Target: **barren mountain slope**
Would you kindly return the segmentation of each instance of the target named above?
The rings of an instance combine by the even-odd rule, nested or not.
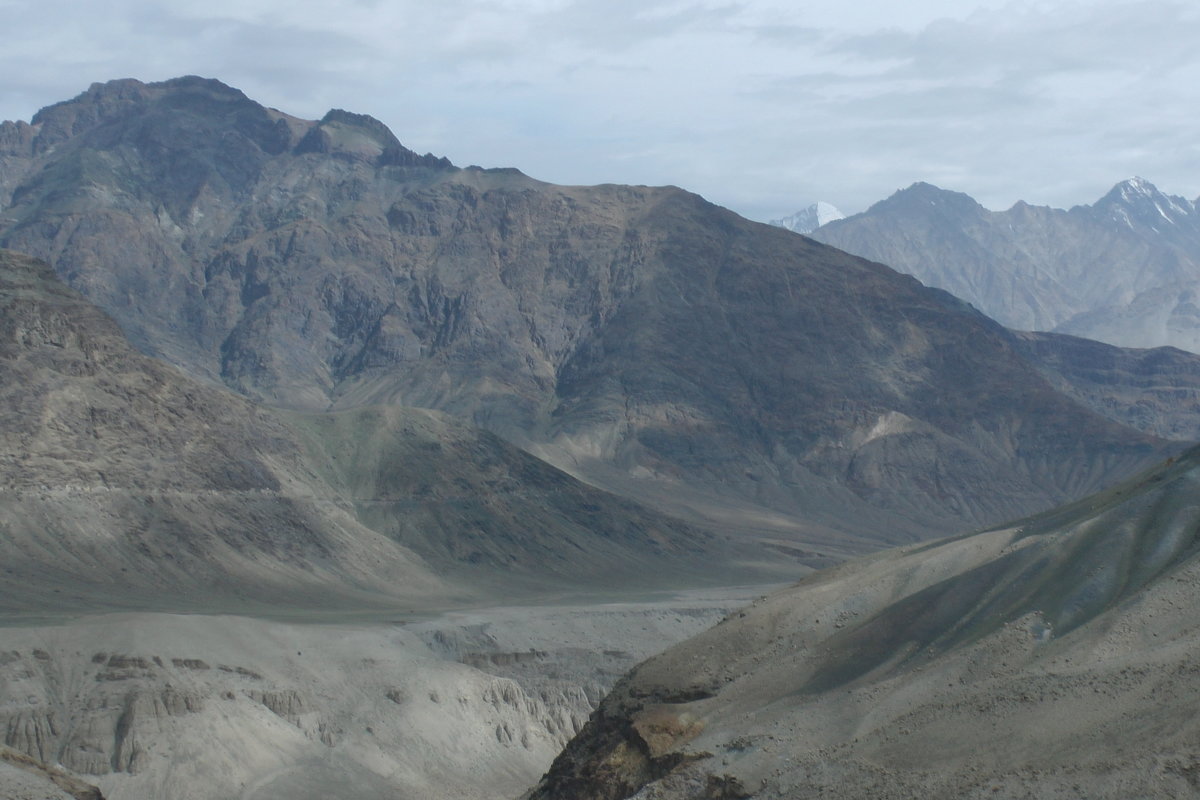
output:
[[[314,409],[383,403],[436,408],[483,426],[591,482],[708,524],[805,542],[833,555],[993,522],[1076,498],[1162,456],[1170,446],[1102,420],[1048,385],[1006,331],[955,300],[886,269],[769,226],[754,224],[677,188],[550,186],[509,170],[463,169],[405,150],[377,120],[337,110],[313,123],[266,109],[216,81],[186,78],[155,84],[114,81],[38,113],[30,126],[7,127],[4,184],[14,189],[0,215],[0,243],[48,258],[62,276],[116,317],[138,346],[271,403]]]
[[[1146,180],[1134,178],[1118,184],[1095,204],[1072,207],[1069,211],[1018,203],[1006,211],[989,211],[964,194],[918,182],[857,215],[832,222],[812,232],[814,238],[913,275],[928,285],[948,290],[1004,324],[1022,330],[1055,331],[1131,347],[1176,346],[1193,352],[1200,351],[1200,210],[1188,199],[1164,194]]]
[[[1200,640],[1195,587],[1200,580],[1200,449],[1101,494],[1005,529],[877,554],[818,574],[763,601],[637,668],[611,693],[534,793],[534,798],[790,798],[814,796],[837,798],[1105,798],[1193,796],[1200,767],[1194,743],[1200,732]]]
[[[47,266],[16,254],[0,252],[0,549],[0,606],[5,610],[124,608],[242,610],[279,603],[287,608],[392,603],[436,605],[480,593],[483,583],[503,575],[507,594],[569,585],[610,584],[615,575],[661,587],[665,574],[684,582],[726,560],[718,539],[581,484],[496,438],[429,412],[367,409],[330,416],[279,414],[179,374],[176,370],[133,351],[111,320],[57,280]],[[445,578],[470,579],[470,589]]]

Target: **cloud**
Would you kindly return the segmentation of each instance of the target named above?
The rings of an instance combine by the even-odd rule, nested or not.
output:
[[[907,5],[878,0],[801,6],[782,0],[494,0],[208,0],[116,0],[101,7],[64,0],[45,0],[12,19],[0,65],[7,77],[0,118],[28,118],[38,107],[75,95],[92,82],[121,76],[157,80],[188,73],[220,78],[263,103],[312,118],[335,106],[368,113],[385,121],[407,145],[467,163],[517,166],[539,178],[564,182],[676,183],[759,219],[782,215],[819,198],[856,211],[917,179],[968,192],[994,208],[1020,199],[1063,205],[1091,201],[1117,180],[1136,172],[1189,197],[1200,191],[1192,113],[1200,94],[1200,11],[1174,0],[1064,2],[991,0],[915,0]]]

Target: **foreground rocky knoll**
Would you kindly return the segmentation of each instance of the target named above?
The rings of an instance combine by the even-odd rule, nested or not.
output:
[[[1200,640],[1195,587],[1200,579],[1200,504],[1200,450],[1195,450],[1099,495],[1006,528],[878,554],[827,570],[760,602],[640,666],[609,695],[532,795],[540,800],[604,798],[874,798],[1191,797],[1200,789],[1200,763],[1193,743],[1200,732]]]
[[[258,399],[298,409],[348,408],[380,403],[440,409],[487,428],[589,481],[687,518],[765,536],[784,548],[803,540],[811,561],[1030,513],[1082,495],[1159,458],[1172,447],[1104,419],[1050,386],[1010,333],[954,299],[889,270],[775,228],[750,222],[679,189],[617,186],[559,188],[510,170],[463,169],[407,150],[375,119],[338,110],[309,122],[263,107],[217,81],[185,78],[149,85],[130,80],[95,85],[80,96],[0,129],[0,243],[48,259],[66,280],[113,315],[139,347]]]
[[[1096,203],[1064,210],[1019,203],[1004,211],[988,211],[967,195],[919,182],[849,218],[833,221],[809,234],[816,239],[914,275],[926,284],[946,289],[1006,325],[1023,330],[1055,331],[1131,347],[1173,346],[1200,352],[1200,213],[1194,201],[1164,193],[1142,178],[1133,178],[1120,183]]]

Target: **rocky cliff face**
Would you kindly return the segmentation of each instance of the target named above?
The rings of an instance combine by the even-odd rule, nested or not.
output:
[[[1077,206],[1067,211],[1018,203],[1006,211],[990,212],[966,195],[918,183],[848,219],[829,223],[810,234],[819,240],[891,266],[959,296],[1007,326],[1023,330],[1054,331],[1136,348],[1168,345],[1200,352],[1200,319],[1196,304],[1200,266],[1200,213],[1192,201],[1165,194],[1140,177],[1121,182],[1093,206]]]
[[[308,122],[263,108],[223,84],[189,77],[160,84],[106,83],[6,130],[5,185],[14,187],[3,212],[0,243],[48,258],[63,277],[118,319],[136,345],[192,371],[274,404],[308,409],[382,403],[437,408],[483,426],[590,481],[707,524],[807,542],[834,554],[1014,516],[1073,498],[1155,458],[1166,445],[1105,421],[1049,386],[1007,332],[953,299],[888,270],[768,226],[753,224],[676,188],[549,186],[510,170],[463,169],[406,151],[376,120],[338,111]]]
[[[1200,570],[1195,494],[1200,476],[1200,453],[1194,450],[1107,492],[1012,527],[876,555],[828,570],[738,613],[704,633],[646,662],[621,681],[559,758],[532,796],[538,800],[649,798],[931,797],[1182,797],[1196,792],[1197,672],[1200,668],[1194,585]]]

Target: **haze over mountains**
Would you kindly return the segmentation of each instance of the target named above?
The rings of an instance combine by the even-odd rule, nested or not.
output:
[[[1121,182],[1096,203],[1063,210],[1018,203],[1006,211],[988,211],[966,195],[919,182],[853,217],[828,223],[809,235],[842,249],[884,263],[961,297],[1001,323],[1016,329],[1066,333],[1127,347],[1173,346],[1194,352],[1200,351],[1200,216],[1195,201],[1165,194],[1143,178],[1134,178]]]
[[[1109,422],[1053,388],[1010,333],[953,299],[892,271],[735,215],[677,188],[551,186],[510,170],[457,169],[443,159],[411,153],[372,118],[337,110],[312,123],[264,108],[219,82],[186,77],[159,84],[112,81],[38,113],[31,124],[5,124],[0,244],[46,258],[67,281],[115,317],[138,347],[257,399],[297,409],[349,408],[381,403],[439,409],[498,434],[580,477],[694,521],[811,543],[834,555],[996,521],[1075,498],[1160,457],[1172,447]]]

